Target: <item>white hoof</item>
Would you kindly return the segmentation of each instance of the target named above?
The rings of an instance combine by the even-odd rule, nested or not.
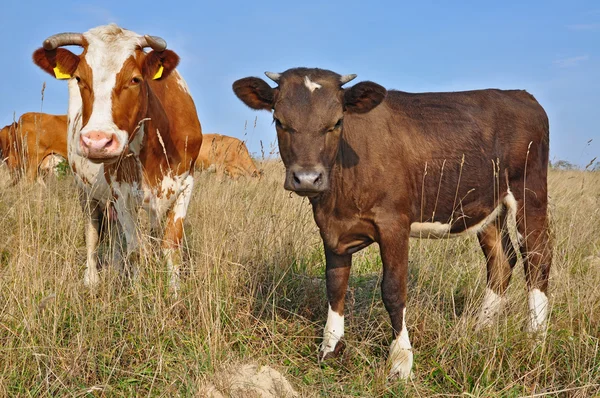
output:
[[[412,374],[413,356],[412,348],[406,326],[406,307],[403,312],[402,330],[390,346],[388,361],[391,365],[391,369],[388,378],[391,380],[401,379],[399,380],[406,380],[410,378]]]
[[[98,286],[99,282],[100,282],[99,275],[97,270],[91,270],[90,268],[86,268],[84,275],[84,279],[83,281],[85,286],[89,288],[93,288],[97,286]]]
[[[482,304],[481,310],[478,316],[477,321],[476,330],[481,330],[493,326],[496,322],[498,316],[502,309],[504,305],[504,298],[496,294],[491,289],[487,288]]]
[[[525,330],[530,333],[546,332],[547,322],[547,318],[549,306],[547,295],[538,289],[534,289],[529,292],[528,302],[529,306],[529,321]]]
[[[393,380],[408,380],[412,376],[413,354],[412,349],[396,348],[393,358],[391,354],[389,359],[392,364],[388,379]]]
[[[344,334],[344,316],[337,313],[331,309],[330,305],[328,311],[328,316],[320,349],[320,359],[326,359],[327,357],[336,355],[336,348]]]

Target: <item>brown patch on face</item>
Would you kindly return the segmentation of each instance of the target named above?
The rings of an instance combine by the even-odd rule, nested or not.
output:
[[[147,112],[148,103],[147,94],[148,87],[143,77],[139,63],[143,61],[144,54],[140,51],[136,57],[132,56],[125,61],[120,71],[116,76],[115,86],[112,92],[112,114],[113,120],[118,128],[129,133],[131,140],[139,122]]]
[[[77,80],[82,102],[82,127],[86,126],[91,116],[94,102],[93,81],[93,73],[91,68],[85,59],[85,51],[73,76]]]

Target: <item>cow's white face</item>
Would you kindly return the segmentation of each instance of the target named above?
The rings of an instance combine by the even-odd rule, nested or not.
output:
[[[59,78],[69,78],[69,126],[71,151],[96,163],[111,163],[117,161],[127,150],[128,144],[132,141],[147,113],[149,91],[148,80],[165,78],[176,66],[179,59],[176,54],[168,50],[147,52],[142,51],[144,37],[114,25],[96,27],[81,35],[81,45],[85,50],[78,56],[63,48],[47,51],[41,48],[34,53],[34,62],[49,73]]]
[[[77,85],[69,85],[69,102],[75,109],[70,109],[69,113],[82,118],[82,127],[80,131],[75,131],[76,151],[78,155],[94,160],[107,161],[116,160],[123,152],[129,140],[129,132],[125,130],[128,126],[118,126],[113,115],[113,94],[117,85],[117,75],[124,73],[132,74],[132,87],[124,88],[139,90],[139,84],[133,81],[136,77],[141,83],[141,71],[131,62],[130,71],[123,69],[127,60],[135,58],[136,47],[139,50],[139,36],[131,31],[121,30],[117,36],[112,26],[105,26],[89,30],[84,36],[88,43],[88,47],[82,56],[78,69],[74,75]],[[130,108],[129,113],[136,110]]]

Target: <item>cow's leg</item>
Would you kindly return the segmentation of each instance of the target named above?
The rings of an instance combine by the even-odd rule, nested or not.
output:
[[[413,361],[413,352],[405,322],[406,312],[408,269],[409,222],[379,228],[381,257],[383,265],[383,277],[381,287],[384,305],[389,314],[393,330],[393,340],[391,344],[388,361],[392,366],[388,377],[404,379],[410,378]]]
[[[114,211],[114,215],[117,219],[125,238],[126,244],[126,266],[125,273],[128,273],[130,277],[133,281],[137,281],[138,277],[139,249],[138,220],[137,213],[138,209],[136,201],[132,198],[130,193],[125,190],[118,192],[117,198],[113,205]]]
[[[496,223],[491,224],[477,234],[482,249],[486,257],[487,265],[487,282],[485,295],[478,318],[477,329],[491,326],[496,319],[504,304],[504,294],[509,284],[513,269],[516,263],[516,257],[508,231],[506,223],[506,215],[501,215]]]
[[[337,255],[325,246],[326,266],[326,284],[328,303],[328,314],[323,336],[323,340],[320,348],[319,357],[322,360],[338,356],[344,348],[344,344],[341,340],[344,334],[344,310],[345,296],[347,289],[351,265],[352,255]]]
[[[536,202],[531,199],[532,205],[519,201],[519,211],[517,221],[517,227],[520,237],[520,249],[523,257],[525,274],[529,292],[528,295],[529,321],[526,329],[530,332],[545,331],[549,309],[547,293],[549,274],[552,258],[546,205],[535,206]]]
[[[103,242],[107,248],[108,256],[108,260],[105,260],[118,271],[121,276],[125,276],[125,269],[122,256],[121,255],[123,249],[122,244],[122,234],[120,229],[121,227],[117,220],[116,210],[113,203],[108,203],[105,209],[102,213],[103,216],[100,230],[101,236],[101,242]]]
[[[89,199],[85,193],[80,192],[80,201],[85,219],[85,239],[87,255],[86,264],[86,268],[84,274],[84,285],[90,287],[95,287],[99,282],[97,248],[98,250],[99,239],[100,223],[102,216],[100,208],[97,201]]]
[[[166,260],[169,273],[170,283],[171,290],[174,296],[177,296],[179,286],[180,266],[182,262],[181,244],[184,230],[183,225],[192,194],[194,182],[192,175],[188,175],[183,181],[182,188],[173,206],[169,211],[167,215],[167,221],[164,230],[164,234],[162,248]]]

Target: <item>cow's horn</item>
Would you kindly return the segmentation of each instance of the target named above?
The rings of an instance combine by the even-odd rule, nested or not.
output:
[[[279,79],[280,79],[281,75],[280,73],[268,72],[269,71],[265,72],[265,75],[270,79],[277,83],[279,83]]]
[[[160,37],[156,36],[144,35],[144,36],[141,40],[140,44],[142,48],[149,47],[156,51],[163,51],[167,48],[167,44],[165,40]]]
[[[43,42],[43,48],[48,51],[54,50],[59,47],[63,46],[72,45],[83,46],[83,35],[80,33],[59,33],[61,34],[56,34],[49,37]]]

